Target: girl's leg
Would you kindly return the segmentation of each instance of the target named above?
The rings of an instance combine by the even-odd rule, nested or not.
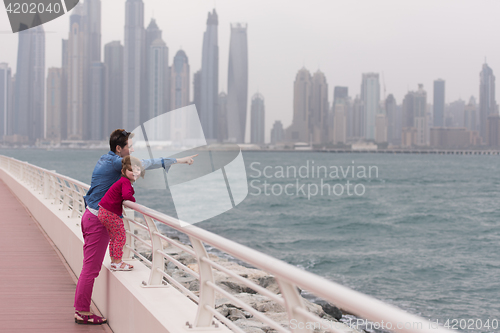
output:
[[[121,219],[117,215],[101,207],[99,209],[99,213],[98,217],[102,224],[107,230],[109,235],[109,251],[112,262],[118,262],[114,259],[116,258],[115,252],[116,234],[114,226],[115,222],[114,221],[116,218]]]

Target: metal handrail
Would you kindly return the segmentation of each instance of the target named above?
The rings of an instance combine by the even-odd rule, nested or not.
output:
[[[222,319],[215,308],[215,291],[231,299],[278,331],[289,332],[288,329],[247,305],[241,304],[242,301],[229,294],[215,283],[211,269],[216,269],[242,282],[254,290],[284,306],[287,310],[290,322],[306,323],[311,320],[322,321],[322,319],[307,310],[296,288],[299,287],[360,317],[379,323],[391,324],[392,331],[415,333],[443,333],[451,331],[441,327],[431,327],[426,319],[408,313],[398,308],[293,266],[282,261],[192,225],[183,228],[179,220],[134,202],[124,201],[125,213],[124,224],[128,232],[125,257],[134,253],[152,268],[148,286],[163,285],[163,277],[199,304],[194,327],[211,327],[214,316],[235,330],[235,325]],[[56,199],[54,204],[63,204],[63,208],[71,211],[73,217],[83,215],[83,193],[88,191],[88,185],[45,169],[1,155],[0,167],[21,181],[26,183],[46,197]],[[281,297],[277,295],[271,296],[269,291],[256,285],[249,280],[241,281],[243,277],[233,274],[209,258],[204,243],[265,271],[273,275],[281,289]],[[152,261],[147,260],[136,250],[134,240],[136,236],[130,228],[136,225],[132,211],[139,213],[144,217],[145,224],[139,223],[140,228],[148,230],[152,249]],[[185,272],[199,277],[200,285],[199,297],[163,271],[167,259]],[[195,256],[198,264],[198,274],[163,251],[162,239],[176,247]],[[169,238],[159,233],[155,222],[163,224],[187,235],[191,242],[192,248]],[[297,327],[292,332],[311,332],[311,329]],[[337,332],[336,328],[330,327],[326,330]],[[406,323],[412,324],[407,327]]]

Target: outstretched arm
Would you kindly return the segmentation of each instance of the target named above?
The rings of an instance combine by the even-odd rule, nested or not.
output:
[[[186,164],[190,165],[193,164],[194,160],[194,156],[195,157],[199,155],[197,154],[177,159],[177,163],[180,164]]]

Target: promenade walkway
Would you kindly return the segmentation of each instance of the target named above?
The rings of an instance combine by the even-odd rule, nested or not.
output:
[[[5,184],[0,179],[0,210],[2,214],[0,222],[0,332],[49,332],[53,333],[62,332],[66,333],[77,332],[112,332],[108,325],[95,326],[79,325],[74,322],[73,316],[74,312],[73,303],[76,284],[76,278],[53,244],[29,213]],[[93,306],[93,312],[98,310]]]

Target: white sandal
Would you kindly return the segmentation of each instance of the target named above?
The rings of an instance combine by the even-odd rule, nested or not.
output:
[[[122,261],[118,263],[111,263],[111,270],[114,271],[129,271],[133,269],[133,266]]]

